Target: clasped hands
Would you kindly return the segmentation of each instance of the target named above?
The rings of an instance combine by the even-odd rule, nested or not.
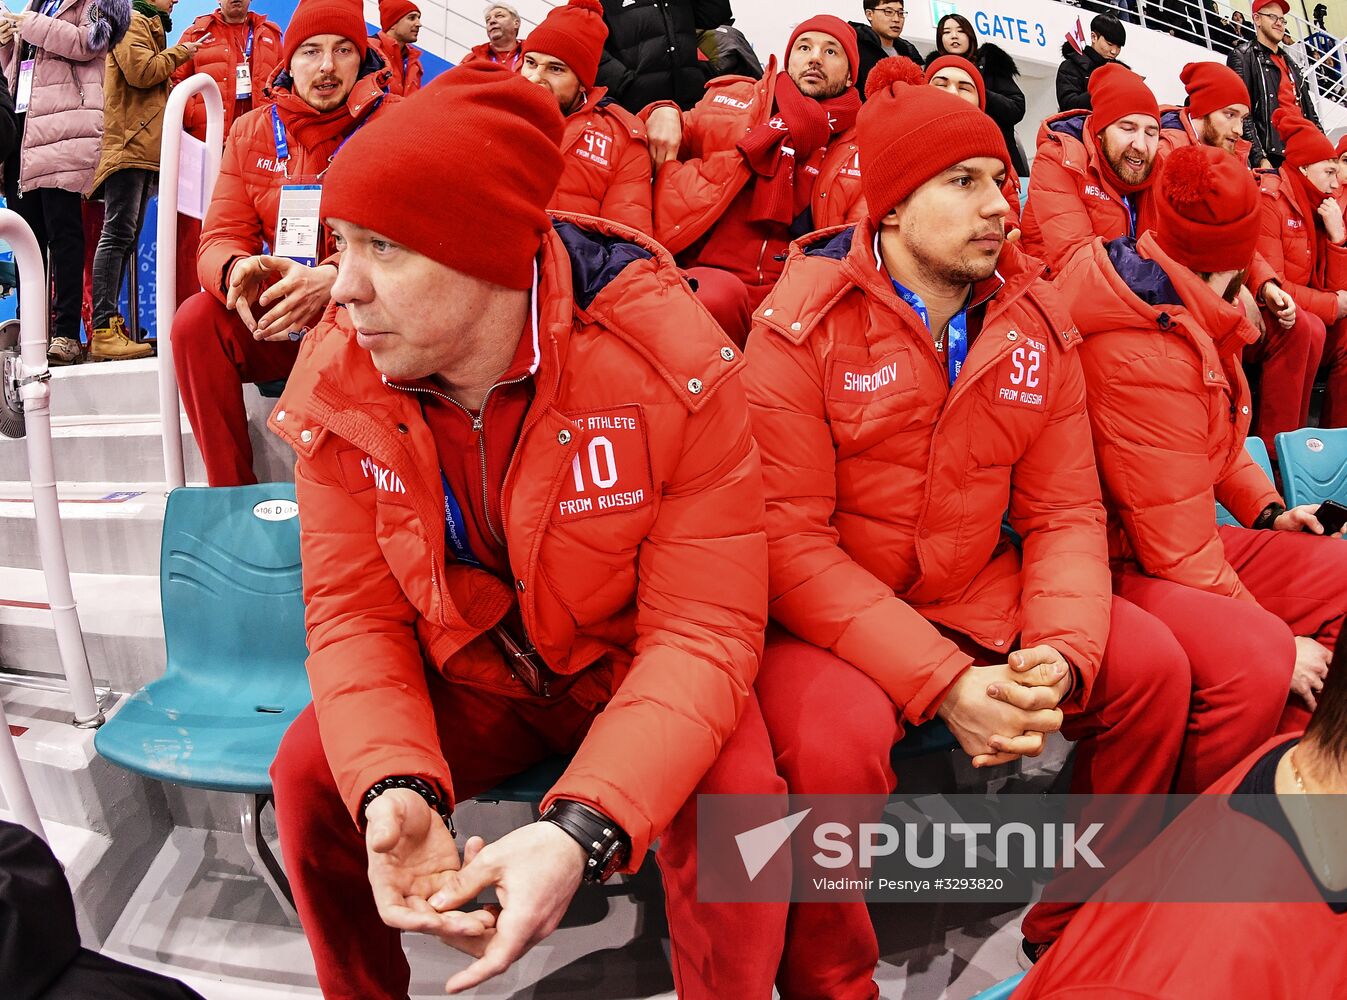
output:
[[[557,928],[582,878],[586,857],[579,844],[560,828],[548,822],[536,822],[513,831],[489,845],[480,836],[467,839],[461,860],[455,842],[438,814],[413,790],[393,789],[378,796],[366,809],[366,838],[369,879],[381,920],[391,928],[432,935],[476,960],[447,981],[446,993],[454,994],[473,987],[505,971],[531,947]],[[488,889],[494,889],[497,903],[470,910],[464,909]]]
[[[268,255],[256,255],[236,260],[230,270],[227,287],[226,307],[236,312],[256,340],[287,341],[292,332],[305,332],[322,314],[328,303],[337,275],[337,267],[329,263],[312,267],[287,258]],[[254,311],[261,315],[254,319]]]
[[[1073,681],[1071,668],[1060,652],[1046,644],[1012,652],[1005,664],[968,667],[950,689],[937,711],[977,768],[1005,764],[1023,756],[1038,756],[1043,750],[1047,734],[1058,731],[1064,721],[1060,702],[1070,693]]]

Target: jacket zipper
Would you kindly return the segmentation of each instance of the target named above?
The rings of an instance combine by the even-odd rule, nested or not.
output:
[[[484,429],[484,414],[490,399],[496,389],[525,381],[529,376],[523,375],[516,378],[492,385],[484,395],[482,405],[477,414],[447,394],[434,389],[412,386],[403,386],[391,382],[387,383],[390,387],[408,392],[429,394],[445,401],[462,411],[471,421],[472,430],[477,434],[477,438],[482,486],[482,497],[484,517],[489,531],[494,541],[504,549],[508,545],[492,521],[489,503],[489,486]],[[503,486],[500,504],[503,512],[504,506]]]

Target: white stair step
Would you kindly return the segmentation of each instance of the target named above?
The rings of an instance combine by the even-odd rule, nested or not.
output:
[[[57,488],[68,562],[73,573],[125,573],[150,576],[157,573],[166,492],[162,484],[59,483]],[[0,566],[24,569],[41,569],[31,485],[25,481],[0,483]]]
[[[162,674],[165,665],[158,576],[74,573],[72,583],[91,671],[96,681],[119,691],[133,691]],[[61,676],[62,671],[43,574],[38,569],[6,569],[0,577],[0,666],[27,673]]]
[[[158,378],[159,358],[152,357],[138,360],[95,364],[84,364],[52,368],[51,395],[51,409],[54,417],[101,415],[126,415],[153,412],[158,408]]]

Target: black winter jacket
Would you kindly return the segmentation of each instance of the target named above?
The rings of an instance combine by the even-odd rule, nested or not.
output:
[[[1079,54],[1069,43],[1064,43],[1062,49],[1063,60],[1058,69],[1056,79],[1056,89],[1059,112],[1082,109],[1092,111],[1092,103],[1088,90],[1089,77],[1097,70],[1109,62],[1092,47],[1087,45]]]
[[[730,0],[602,0],[608,32],[596,83],[608,88],[609,94],[622,106],[635,113],[656,100],[673,100],[686,111],[697,103],[710,76],[708,64],[698,62],[698,32],[733,22]]]
[[[1277,108],[1281,74],[1271,51],[1256,40],[1247,40],[1236,45],[1227,58],[1227,64],[1244,81],[1252,100],[1251,114],[1245,119],[1244,137],[1251,142],[1250,165],[1256,167],[1266,158],[1276,168],[1280,168],[1285,154],[1284,142],[1270,121]],[[1281,54],[1290,72],[1299,104],[1306,118],[1321,128],[1310,89],[1298,66],[1283,49]]]
[[[855,85],[864,101],[866,81],[871,70],[877,62],[888,56],[877,33],[865,22],[848,22],[857,34],[859,58],[859,70]],[[900,37],[895,40],[894,48],[897,55],[904,56],[921,66],[922,60],[919,50],[910,42]]]

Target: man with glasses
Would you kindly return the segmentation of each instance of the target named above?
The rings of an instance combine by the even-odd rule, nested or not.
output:
[[[1280,107],[1301,116],[1321,128],[1309,87],[1296,63],[1290,59],[1282,46],[1287,30],[1288,3],[1284,0],[1254,0],[1253,9],[1256,38],[1238,43],[1228,57],[1227,64],[1243,79],[1252,99],[1251,114],[1245,119],[1244,136],[1252,145],[1249,161],[1251,166],[1279,170],[1285,158],[1284,143],[1272,123],[1272,116]]]
[[[859,68],[855,85],[863,100],[866,80],[872,67],[880,60],[888,56],[904,56],[921,65],[923,60],[917,48],[910,42],[900,37],[905,26],[906,12],[904,0],[862,0],[866,22],[849,22],[857,35],[859,50]]]

